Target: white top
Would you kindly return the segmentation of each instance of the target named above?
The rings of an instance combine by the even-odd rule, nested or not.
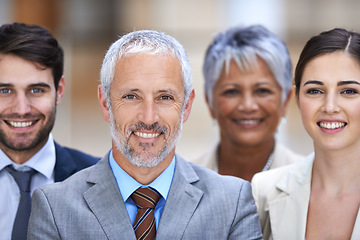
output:
[[[303,160],[306,156],[293,152],[292,150],[277,142],[276,141],[274,150],[268,161],[269,166],[265,166],[263,171],[283,166]],[[214,145],[209,151],[189,160],[192,162],[218,172],[217,151],[219,144]]]

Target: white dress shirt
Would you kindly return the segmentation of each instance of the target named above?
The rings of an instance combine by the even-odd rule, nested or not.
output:
[[[31,195],[35,189],[47,184],[54,182],[55,152],[55,146],[52,135],[50,133],[48,140],[42,149],[26,162],[23,164],[15,164],[0,148],[0,221],[0,240],[11,240],[12,228],[20,199],[20,192],[17,184],[8,171],[4,168],[9,165],[13,165],[14,168],[20,171],[25,171],[31,168],[36,170],[38,172],[33,175],[31,183]]]

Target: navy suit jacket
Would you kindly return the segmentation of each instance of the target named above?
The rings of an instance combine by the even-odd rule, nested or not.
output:
[[[93,165],[99,161],[100,159],[71,148],[63,147],[58,144],[54,141],[55,145],[56,158],[55,169],[55,182],[59,182],[64,180],[73,174],[83,169]]]

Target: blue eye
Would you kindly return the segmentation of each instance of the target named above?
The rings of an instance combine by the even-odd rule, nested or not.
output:
[[[11,90],[6,88],[2,88],[4,89],[0,89],[0,93],[2,94],[6,94],[11,93]]]
[[[43,91],[43,90],[39,88],[38,88],[31,89],[31,92],[34,93],[42,93]]]
[[[135,99],[136,97],[136,96],[132,94],[127,94],[129,95],[126,95],[122,98],[129,99]]]
[[[308,94],[315,94],[313,95],[317,94],[321,94],[323,92],[318,89],[310,89],[305,92]]]
[[[172,100],[173,98],[172,97],[167,95],[164,95],[160,97],[160,99],[165,100]]]
[[[341,92],[342,94],[351,95],[358,94],[358,91],[354,89],[347,89]]]

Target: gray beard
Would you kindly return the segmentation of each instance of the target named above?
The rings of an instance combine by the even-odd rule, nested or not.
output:
[[[129,161],[131,163],[136,166],[141,167],[154,167],[161,163],[169,154],[175,147],[180,137],[182,129],[183,112],[182,111],[180,122],[178,126],[175,130],[176,131],[175,135],[169,138],[167,129],[161,134],[165,134],[165,139],[169,139],[167,144],[165,144],[163,148],[158,152],[156,156],[148,157],[146,158],[140,154],[136,154],[135,150],[129,145],[128,140],[133,131],[133,130],[128,129],[125,133],[126,136],[118,136],[118,129],[115,120],[114,120],[111,108],[109,108],[110,116],[110,130],[112,138],[117,148]],[[143,152],[152,147],[152,144],[148,143],[142,143],[138,145],[143,148]]]

